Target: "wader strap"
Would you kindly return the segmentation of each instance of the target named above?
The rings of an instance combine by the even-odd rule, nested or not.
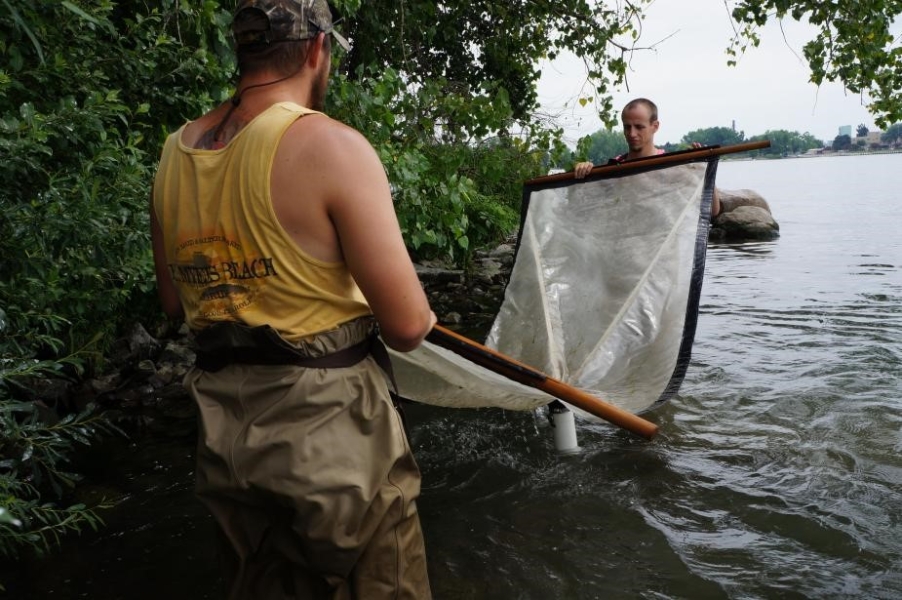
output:
[[[370,342],[369,352],[388,377],[392,386],[392,393],[393,397],[399,397],[398,386],[394,374],[390,356],[384,344],[375,332],[370,338]]]
[[[194,337],[197,345],[195,366],[205,371],[216,372],[230,364],[271,365],[295,365],[307,368],[343,368],[353,366],[372,354],[376,362],[388,376],[395,394],[398,390],[389,354],[383,343],[375,331],[362,341],[327,355],[309,356],[302,354],[268,325],[253,327],[234,322],[220,322],[203,329]]]

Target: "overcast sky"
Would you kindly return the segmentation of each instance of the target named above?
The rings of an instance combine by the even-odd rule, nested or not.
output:
[[[825,84],[819,88],[809,82],[810,72],[802,57],[801,47],[815,34],[813,27],[787,19],[781,32],[778,22],[770,22],[761,32],[761,44],[741,57],[736,66],[728,67],[726,51],[733,31],[723,0],[658,0],[648,9],[639,46],[647,46],[660,41],[655,50],[635,52],[628,76],[629,90],[619,89],[613,94],[616,111],[632,98],[643,96],[654,100],[659,108],[660,129],[656,136],[656,143],[677,142],[692,130],[718,126],[735,127],[748,137],[777,129],[810,133],[828,143],[833,141],[841,125],[851,125],[853,132],[861,122],[871,130],[877,129],[860,96],[845,91],[840,84]],[[592,93],[585,85],[585,67],[572,56],[545,65],[538,88],[540,103],[547,112],[557,115],[559,124],[565,128],[565,140],[572,145],[581,137],[604,128],[593,105],[579,106],[578,97]]]

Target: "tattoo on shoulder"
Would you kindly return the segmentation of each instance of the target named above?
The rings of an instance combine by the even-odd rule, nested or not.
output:
[[[215,140],[216,128],[211,128],[203,133],[197,141],[195,145],[198,149],[204,149],[208,150],[221,148],[224,144],[222,141],[218,142]]]
[[[248,122],[236,115],[231,117],[223,126],[217,125],[206,130],[197,140],[195,147],[199,149],[217,150],[222,148],[230,142]]]

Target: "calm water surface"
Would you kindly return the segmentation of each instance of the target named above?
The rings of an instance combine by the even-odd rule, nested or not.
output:
[[[420,504],[436,600],[629,599],[902,598],[902,252],[899,186],[902,155],[721,162],[717,182],[722,189],[751,188],[766,197],[782,230],[774,242],[710,246],[693,360],[678,398],[648,416],[662,428],[657,439],[648,443],[605,424],[579,423],[580,454],[562,457],[555,453],[548,423],[542,414],[412,407],[411,437],[425,480]],[[169,436],[150,436],[98,461],[118,507],[107,514],[108,528],[66,544],[54,559],[22,564],[8,582],[9,598],[188,599],[217,597],[215,561],[210,543],[211,523],[192,497],[192,437],[182,424],[174,423]]]

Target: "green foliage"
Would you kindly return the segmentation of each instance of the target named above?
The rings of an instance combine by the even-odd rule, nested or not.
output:
[[[65,469],[70,454],[76,445],[87,446],[104,434],[122,433],[111,421],[109,413],[99,414],[90,406],[80,413],[67,415],[58,420],[45,418],[36,403],[16,400],[17,392],[36,376],[59,376],[66,365],[79,369],[82,363],[81,356],[73,356],[57,361],[14,360],[6,359],[0,364],[0,555],[15,559],[25,548],[41,553],[49,551],[65,533],[78,532],[86,527],[95,528],[101,522],[96,512],[101,506],[90,508],[78,503],[60,505],[79,479],[78,475]]]
[[[754,136],[748,140],[749,142],[767,140],[771,143],[770,147],[752,152],[752,155],[769,156],[783,156],[799,154],[803,153],[810,149],[824,147],[823,142],[808,133],[800,134],[799,132],[783,130],[768,130],[763,134]]]
[[[761,42],[756,30],[772,19],[781,20],[788,17],[798,21],[807,21],[817,29],[815,37],[804,45],[803,52],[811,70],[811,81],[818,85],[826,81],[839,81],[852,92],[869,98],[869,110],[876,118],[877,125],[882,127],[902,119],[902,100],[898,93],[902,86],[902,50],[891,28],[902,11],[902,3],[898,0],[835,0],[828,2],[821,0],[730,0],[727,4],[734,20],[736,34],[728,51],[731,64],[735,64],[735,58],[750,46],[756,46]]]
[[[610,159],[624,153],[628,152],[628,146],[621,130],[606,129],[600,130],[582,139],[578,143],[578,149],[582,152],[586,159],[596,165],[600,165],[605,163]]]
[[[610,93],[625,81],[630,54],[638,49],[642,15],[649,2],[594,2],[575,0],[553,3],[483,3],[475,8],[471,2],[423,0],[413,2],[367,5],[363,11],[359,0],[337,2],[347,16],[345,32],[357,43],[343,64],[344,71],[353,81],[363,74],[361,67],[374,68],[376,73],[391,67],[412,87],[431,81],[445,81],[464,97],[478,97],[489,81],[505,89],[511,101],[512,117],[519,122],[535,118],[540,58],[553,59],[567,50],[586,63],[587,87],[579,103],[595,102],[603,123],[609,128],[617,126]],[[840,80],[849,90],[868,94],[872,100],[870,107],[881,125],[899,120],[902,104],[896,90],[902,89],[901,53],[889,27],[902,10],[900,0],[727,0],[735,23],[735,36],[727,52],[732,63],[746,49],[759,43],[757,29],[771,19],[809,20],[820,32],[803,49],[815,83]],[[482,124],[491,132],[500,133],[499,125],[486,118]]]
[[[638,36],[642,11],[650,0],[637,0],[628,3],[594,2],[587,0],[568,0],[556,3],[532,2],[512,4],[505,2],[472,3],[461,0],[367,4],[363,10],[357,10],[361,3],[357,0],[338,3],[348,17],[345,31],[356,45],[344,64],[346,74],[355,79],[363,75],[360,67],[372,67],[378,72],[393,67],[410,86],[428,85],[429,81],[444,81],[466,99],[482,95],[485,84],[490,83],[506,90],[513,118],[525,122],[536,109],[537,100],[536,83],[540,76],[539,59],[553,59],[563,51],[568,49],[587,64],[588,96],[597,97],[600,115],[610,126],[614,125],[609,91],[625,79],[627,63],[625,58]],[[493,133],[501,133],[504,125],[473,112],[473,118]]]
[[[50,347],[55,351],[65,350],[66,344],[80,345],[98,333],[113,334],[120,314],[153,287],[147,260],[148,234],[146,190],[147,166],[141,162],[143,152],[134,145],[134,140],[110,137],[97,143],[94,152],[65,164],[30,168],[17,162],[27,163],[29,146],[36,152],[46,151],[51,157],[59,152],[48,148],[69,129],[73,136],[94,134],[99,124],[82,122],[82,118],[99,121],[128,113],[114,98],[89,97],[81,108],[64,100],[53,115],[26,112],[30,118],[17,122],[8,120],[0,124],[14,158],[0,169],[8,171],[13,184],[0,192],[5,215],[0,236],[0,250],[7,259],[0,268],[0,301],[9,316],[9,331],[1,350],[22,352],[27,347]]]
[[[512,112],[505,90],[487,84],[479,97],[462,94],[446,81],[432,81],[420,86],[409,86],[397,72],[390,68],[378,74],[358,75],[353,82],[340,74],[333,78],[328,99],[328,112],[334,117],[360,130],[372,143],[387,171],[402,232],[414,259],[448,259],[459,265],[465,264],[473,250],[499,241],[514,228],[518,218],[522,181],[540,174],[547,165],[545,158],[554,148],[552,133],[538,126],[526,134],[529,144],[509,135],[484,138],[488,131],[477,124],[479,120],[501,122],[512,119]]]
[[[705,146],[712,146],[716,145],[723,146],[742,143],[746,139],[743,131],[738,132],[731,128],[722,127],[712,127],[691,131],[682,137],[681,142],[688,147],[690,145],[695,142],[699,143]]]
[[[38,378],[77,376],[94,364],[121,324],[138,320],[149,324],[159,317],[150,257],[148,211],[149,183],[164,134],[227,94],[231,65],[223,32],[230,15],[215,1],[167,3],[158,9],[143,2],[99,0],[38,1],[4,0],[0,20],[0,209],[0,407],[0,553],[12,557],[25,548],[46,552],[63,534],[99,524],[95,510],[66,499],[78,476],[64,468],[71,452],[114,429],[107,416],[88,411],[45,422],[36,403],[22,401],[23,387]]]
[[[81,1],[35,2],[4,0],[6,11],[0,13],[0,64],[6,65],[0,76],[0,180],[0,254],[0,306],[7,314],[8,326],[0,344],[0,354],[36,352],[60,354],[101,334],[101,347],[108,342],[122,320],[151,319],[157,312],[149,250],[148,187],[158,149],[167,130],[226,94],[231,64],[218,58],[228,56],[223,29],[229,14],[213,2],[177,3],[166,9],[150,8],[142,2]]]
[[[896,123],[887,128],[881,136],[881,141],[888,144],[895,144],[902,141],[902,123]]]
[[[856,137],[865,137],[868,135],[869,131],[866,125],[864,124],[859,124],[856,129]]]
[[[832,144],[833,150],[837,151],[850,149],[852,146],[851,137],[848,135],[842,134],[844,135],[838,135],[834,140]]]

